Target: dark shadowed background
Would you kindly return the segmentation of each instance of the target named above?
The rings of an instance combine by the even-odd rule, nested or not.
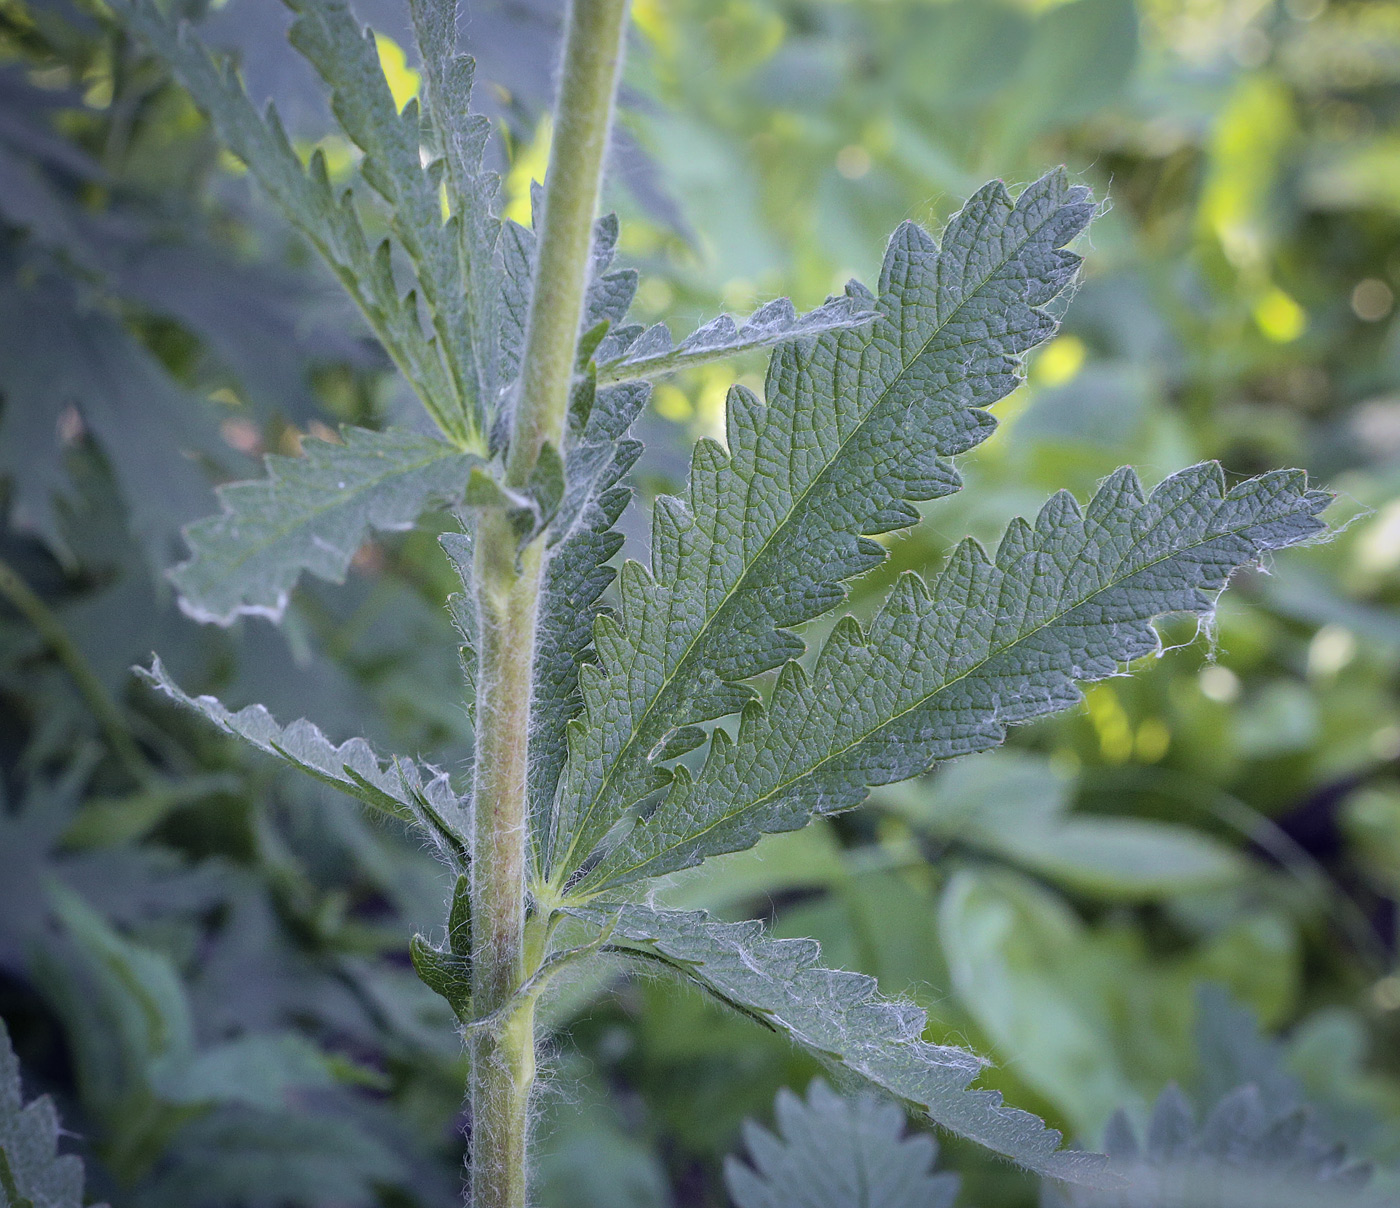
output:
[[[997,408],[1002,430],[962,463],[969,490],[945,502],[850,599],[859,614],[901,569],[929,569],[965,534],[988,540],[1063,485],[1082,495],[1124,462],[1151,481],[1208,456],[1236,475],[1300,464],[1337,493],[1338,538],[1242,578],[1205,631],[1167,629],[1167,655],[1090,690],[1083,708],[1014,733],[1010,747],[873,797],[871,809],[773,839],[674,880],[667,902],[772,919],[778,933],[821,938],[829,962],[868,972],[930,1010],[930,1037],[971,1045],[997,1062],[986,1082],[1090,1145],[1119,1105],[1137,1114],[1174,1080],[1202,1112],[1240,1081],[1312,1105],[1323,1128],[1384,1165],[1400,1161],[1400,329],[1400,3],[1377,0],[636,0],[623,123],[610,165],[609,202],[623,216],[622,257],[643,271],[640,317],[686,323],[788,293],[803,309],[878,267],[885,238],[906,217],[936,227],[987,177],[1023,183],[1058,162],[1106,199],[1062,333],[1034,357],[1027,385]],[[363,548],[345,587],[304,582],[281,630],[255,619],[218,631],[183,618],[161,573],[183,557],[179,526],[216,508],[212,487],[343,423],[415,422],[406,391],[305,247],[274,216],[164,71],[82,0],[0,0],[0,1005],[33,1092],[54,1094],[94,1195],[120,1208],[443,1206],[460,1196],[463,1072],[450,1012],[411,973],[406,938],[439,925],[446,891],[436,863],[410,840],[158,703],[127,671],[157,648],[183,684],[459,766],[470,741],[451,629],[438,603],[453,583],[430,526]],[[805,1088],[816,1067],[775,1038],[666,981],[613,982],[568,984],[553,1001],[538,1194],[544,1208],[674,1208],[726,1204],[720,1170],[746,1116],[768,1121],[778,1087]],[[530,180],[543,174],[558,6],[546,0],[464,0],[463,45],[477,57],[511,217],[528,221]],[[181,1],[260,98],[275,97],[300,148],[321,146],[339,173],[355,166],[272,0]],[[644,497],[677,487],[694,437],[717,434],[727,385],[763,381],[759,359],[663,383],[641,428],[650,446],[635,479]],[[968,1206],[1029,1208],[1035,1186],[970,1148],[944,1146]],[[400,0],[357,0],[401,104],[418,84]]]

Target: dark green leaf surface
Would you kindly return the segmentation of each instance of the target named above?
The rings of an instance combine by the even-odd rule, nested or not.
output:
[[[0,475],[12,481],[15,521],[62,549],[55,502],[73,491],[64,470],[65,431],[70,444],[84,429],[100,443],[121,486],[132,529],[141,540],[153,569],[164,570],[178,545],[178,526],[208,510],[210,494],[203,472],[186,452],[227,457],[210,416],[198,399],[180,387],[109,311],[96,307],[68,282],[0,254]]]
[[[749,705],[733,742],[718,733],[703,769],[693,778],[681,769],[663,803],[602,861],[585,883],[590,887],[614,885],[687,867],[708,856],[749,846],[762,834],[802,826],[811,815],[853,808],[870,786],[907,779],[941,760],[998,745],[1008,726],[1071,706],[1081,698],[1077,683],[1112,676],[1127,662],[1161,649],[1153,618],[1170,613],[1208,613],[1231,573],[1275,550],[1316,536],[1323,527],[1317,516],[1332,497],[1309,489],[1301,472],[1274,472],[1227,490],[1218,465],[1204,464],[1171,476],[1146,496],[1132,470],[1116,472],[1083,511],[1068,492],[1054,496],[1032,524],[1017,520],[1004,537],[993,560],[971,539],[956,547],[945,570],[929,581],[907,574],[865,631],[851,618],[838,623],[810,674],[793,662],[783,670],[768,706]]]
[[[982,189],[947,227],[941,251],[922,229],[906,223],[890,241],[878,298],[848,286],[853,305],[878,312],[871,325],[778,346],[768,372],[765,404],[736,387],[728,404],[728,450],[706,439],[695,449],[687,499],[661,497],[654,506],[652,570],[628,562],[620,575],[622,614],[599,619],[594,635],[601,665],[581,674],[587,718],[575,724],[552,831],[551,866],[557,880],[575,871],[622,818],[669,779],[659,764],[702,741],[695,724],[741,709],[754,693],[738,682],[802,653],[802,642],[785,629],[828,610],[843,599],[842,581],[880,562],[884,550],[865,535],[905,528],[919,518],[911,502],[947,495],[960,485],[947,458],[985,439],[994,423],[981,409],[1015,388],[1022,354],[1054,332],[1055,321],[1040,308],[1071,281],[1079,259],[1062,248],[1086,225],[1093,207],[1087,194],[1056,172],[1026,189],[1015,203],[998,181]]]

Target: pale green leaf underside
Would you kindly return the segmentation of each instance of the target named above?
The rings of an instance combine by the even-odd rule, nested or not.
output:
[[[784,1088],[775,1101],[777,1136],[748,1120],[743,1130],[748,1163],[731,1156],[725,1162],[725,1182],[736,1208],[928,1208],[952,1208],[960,1182],[955,1175],[931,1173],[938,1147],[928,1134],[905,1135],[905,1114],[892,1104],[868,1093],[845,1099],[816,1078],[804,1100]]]
[[[781,298],[766,304],[740,323],[727,315],[717,317],[675,344],[666,325],[657,324],[650,328],[632,327],[611,331],[597,351],[596,360],[599,383],[653,378],[784,342],[862,326],[874,318],[874,312],[861,306],[854,296],[831,298],[824,305],[800,316],[789,299]]]
[[[464,810],[445,773],[399,758],[383,761],[363,738],[353,738],[336,746],[312,723],[302,718],[283,728],[262,705],[252,705],[233,713],[213,696],[190,697],[170,677],[160,659],[155,657],[149,670],[137,668],[138,675],[175,702],[198,713],[220,729],[375,808],[402,819],[416,820],[443,848],[451,863],[458,863],[469,842],[470,831]]]
[[[1329,495],[1308,489],[1302,472],[1276,472],[1245,482],[1227,492],[1218,465],[1206,463],[1170,476],[1147,497],[1131,469],[1115,472],[1083,511],[1067,492],[1053,497],[1032,525],[1014,521],[992,560],[970,539],[955,549],[945,570],[927,582],[913,574],[903,577],[866,632],[850,617],[837,624],[809,674],[794,662],[783,669],[767,708],[755,702],[745,710],[735,741],[717,732],[704,768],[694,777],[681,768],[662,804],[609,853],[579,888],[596,890],[685,868],[711,855],[749,847],[764,833],[799,828],[813,815],[853,808],[870,787],[922,774],[937,761],[999,745],[1007,726],[1068,707],[1081,698],[1077,684],[1116,674],[1125,662],[1161,648],[1152,620],[1166,613],[1207,613],[1231,572],[1269,552],[1318,535]]]
[[[83,1208],[84,1169],[82,1162],[77,1156],[57,1154],[60,1123],[52,1101],[46,1096],[25,1104],[22,1097],[19,1066],[5,1024],[0,1019],[0,1204],[8,1205],[20,1198],[31,1201],[35,1208]]]
[[[880,997],[873,977],[818,966],[819,947],[813,940],[772,940],[757,922],[723,923],[700,913],[655,910],[635,905],[599,904],[570,911],[601,926],[614,925],[612,944],[670,965],[728,1004],[812,1052],[815,1056],[916,1107],[944,1129],[979,1143],[1037,1173],[1077,1183],[1094,1181],[1103,1159],[1096,1155],[1060,1149],[1061,1135],[1025,1111],[1005,1106],[1000,1093],[970,1088],[985,1063],[974,1055],[956,1047],[934,1045],[923,1040],[926,1014],[911,1003]]]
[[[241,613],[280,618],[292,587],[303,570],[342,583],[352,558],[371,529],[392,530],[410,527],[433,501],[452,502],[460,498],[471,468],[481,459],[442,441],[408,432],[343,429],[344,445],[307,438],[300,458],[268,456],[266,478],[226,485],[218,490],[224,512],[196,522],[184,530],[193,556],[170,573],[184,610],[198,620],[228,625]]]
[[[651,571],[629,562],[620,573],[621,615],[598,619],[594,637],[600,664],[580,674],[586,716],[570,732],[570,758],[552,817],[549,865],[557,883],[576,871],[617,824],[670,778],[663,763],[704,739],[696,724],[739,710],[754,693],[740,682],[802,653],[802,642],[785,629],[829,610],[844,598],[843,581],[881,561],[884,549],[865,536],[912,525],[919,517],[911,502],[947,495],[960,485],[947,458],[984,440],[994,423],[981,409],[1016,387],[1023,354],[1054,331],[1055,321],[1040,309],[1072,280],[1079,258],[1063,249],[1091,216],[1089,196],[1056,172],[1027,188],[1014,203],[998,181],[978,192],[946,229],[941,250],[919,227],[906,223],[890,241],[877,298],[850,286],[851,306],[877,312],[871,324],[779,345],[769,366],[765,405],[744,390],[732,392],[727,412],[728,448],[702,440],[695,451],[686,498],[661,497],[654,508]]]

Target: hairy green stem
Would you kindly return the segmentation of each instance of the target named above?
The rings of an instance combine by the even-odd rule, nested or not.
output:
[[[482,510],[476,526],[474,577],[479,633],[474,843],[471,878],[473,1016],[480,1021],[502,1011],[501,1022],[471,1033],[471,1203],[474,1208],[526,1208],[528,1175],[529,1098],[535,1075],[534,999],[527,995],[518,1008],[503,1012],[542,961],[547,919],[526,920],[526,884],[528,835],[527,784],[532,683],[539,591],[546,556],[542,537],[519,550],[519,535],[506,511]],[[591,240],[621,54],[627,0],[573,0],[570,10],[519,394],[506,466],[507,485],[524,487],[546,441],[561,451],[590,260]]]
[[[587,280],[593,223],[596,216],[603,158],[608,140],[626,17],[627,0],[572,0],[549,162],[535,280],[528,320],[521,384],[507,469],[507,482],[516,488],[525,484],[545,441],[561,446]]]

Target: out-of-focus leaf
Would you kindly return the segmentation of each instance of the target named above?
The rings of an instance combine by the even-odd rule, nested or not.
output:
[[[1378,1208],[1388,1201],[1364,1192],[1371,1170],[1351,1157],[1344,1148],[1321,1136],[1308,1112],[1271,1102],[1255,1085],[1242,1086],[1224,1097],[1198,1126],[1190,1105],[1174,1087],[1165,1091],[1155,1104],[1142,1141],[1126,1114],[1116,1115],[1106,1130],[1104,1146],[1125,1187],[1108,1195],[1084,1188],[1047,1189],[1043,1208],[1172,1208],[1209,1204],[1250,1206],[1267,1204],[1282,1208]]]
[[[924,831],[944,841],[963,843],[997,854],[1079,891],[1110,897],[1152,898],[1236,883],[1246,874],[1244,861],[1225,846],[1194,829],[1141,819],[1070,814],[1070,781],[1044,758],[1010,750],[976,756],[951,765],[932,780],[884,790],[879,799]]]
[[[203,1050],[188,1059],[157,1061],[152,1070],[152,1088],[164,1099],[172,1103],[192,1105],[222,1103],[274,1110],[285,1108],[290,1092],[332,1086],[335,1073],[325,1054],[308,1041],[292,1033],[244,1036]]]
[[[6,272],[9,256],[0,248],[0,473],[13,482],[16,522],[39,533],[53,548],[63,549],[54,509],[56,496],[69,490],[63,467],[64,445],[89,430],[107,453],[137,533],[154,568],[163,571],[175,549],[180,525],[207,510],[211,498],[206,478],[189,453],[227,458],[204,404],[178,387],[114,317],[93,303],[84,308],[73,285],[49,274],[28,282]]]
[[[786,1208],[799,1203],[804,1208],[951,1208],[960,1184],[956,1175],[932,1173],[939,1146],[927,1135],[904,1136],[904,1115],[898,1108],[871,1095],[843,1099],[818,1078],[809,1087],[805,1101],[784,1088],[775,1101],[776,1136],[749,1120],[744,1129],[748,1163],[732,1156],[725,1161],[726,1184],[737,1208]]]

